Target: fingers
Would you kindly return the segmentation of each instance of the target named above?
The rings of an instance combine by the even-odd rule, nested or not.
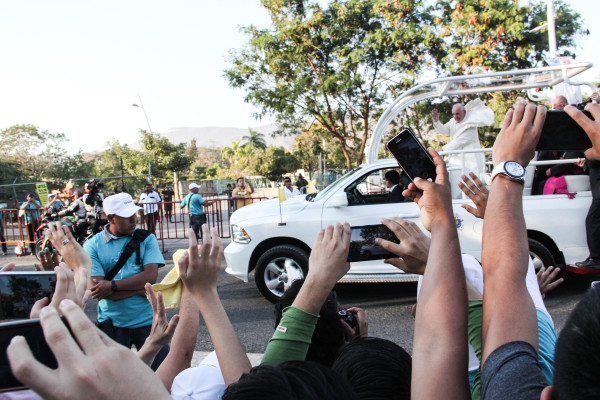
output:
[[[581,126],[588,135],[592,141],[596,138],[592,136],[595,129],[596,122],[593,121],[589,118],[582,112],[575,107],[570,105],[569,105],[564,108],[564,110],[569,116],[575,120],[577,124]],[[600,119],[600,106],[594,105],[589,104],[585,109],[590,112],[597,122]]]
[[[514,113],[514,111],[512,108],[508,110],[503,121],[502,128],[501,130],[503,131],[507,129],[508,129],[512,122]]]
[[[189,255],[188,251],[185,251],[182,256],[178,260],[179,274],[182,278],[183,279],[187,279],[188,274],[189,260]]]
[[[6,352],[10,365],[13,374],[17,379],[46,399],[48,391],[56,385],[56,372],[45,366],[35,359],[24,337],[22,336],[15,336],[11,341],[7,348]]]
[[[178,315],[174,315],[169,322],[167,329],[165,331],[165,335],[169,336],[167,337],[172,337],[174,334],[177,326],[180,320],[180,316]]]
[[[197,239],[194,231],[190,228],[189,230],[188,228],[188,236],[189,244],[188,249],[189,255],[192,259],[196,259],[198,256],[198,248]]]
[[[158,310],[157,303],[157,298],[155,293],[150,283],[146,283],[145,286],[146,295],[149,301],[154,312],[154,314],[157,314]]]
[[[445,162],[439,155],[436,150],[430,147],[428,150],[429,154],[432,156],[434,163],[436,167],[436,183],[442,184],[446,184],[448,181],[448,174]]]
[[[67,328],[59,316],[58,311],[53,307],[49,306],[42,309],[40,315],[40,321],[42,326],[45,339],[60,365],[64,363],[73,365],[76,364],[77,354],[82,352],[71,336]],[[71,328],[74,330],[79,326],[71,324]],[[88,317],[83,314],[83,317],[91,324]],[[60,309],[64,313],[65,309]],[[69,302],[71,300],[63,300],[65,301]]]
[[[465,209],[468,212],[475,216],[477,216],[478,211],[476,208],[466,204],[461,205],[461,207]]]
[[[87,269],[82,269],[80,272],[79,280],[76,285],[76,293],[78,298],[81,299],[81,303],[82,307],[84,306],[88,299],[84,299],[86,292],[89,292],[88,288],[89,280],[89,273]]]
[[[514,110],[511,123],[512,126],[519,124],[523,120],[523,116],[525,112],[526,104],[528,104],[524,101],[518,101],[514,106]]]
[[[357,321],[359,328],[359,332],[360,336],[364,338],[368,336],[368,322],[366,318],[366,314],[364,310],[361,308],[356,307],[352,307],[347,310],[347,311],[355,313],[357,320]]]
[[[10,263],[0,269],[0,272],[14,271],[16,264],[14,263]]]
[[[39,318],[40,313],[42,309],[48,305],[50,301],[48,297],[44,297],[44,298],[37,300],[34,304],[30,312],[30,319]]]
[[[59,307],[61,311],[66,318],[73,334],[79,345],[78,347],[62,322],[61,324],[67,335],[69,340],[64,341],[70,345],[74,344],[78,351],[73,354],[80,354],[79,347],[87,354],[103,351],[100,338],[97,333],[98,329],[90,320],[79,306],[69,299],[65,299],[60,303]],[[57,354],[57,359],[60,366],[60,359]],[[52,351],[56,354],[56,352],[53,347]],[[46,331],[45,325],[43,330]]]
[[[388,259],[385,259],[384,262],[386,264],[392,265],[397,268],[405,272],[408,272],[404,260],[401,258],[392,258]]]
[[[535,108],[535,114],[533,122],[534,133],[538,138],[541,134],[546,117],[547,110],[545,106],[540,105]]]

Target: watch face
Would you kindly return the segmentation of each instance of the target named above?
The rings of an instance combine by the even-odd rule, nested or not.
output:
[[[514,161],[507,161],[504,165],[504,167],[505,171],[513,177],[517,178],[521,178],[524,176],[525,172],[524,168],[518,163]]]

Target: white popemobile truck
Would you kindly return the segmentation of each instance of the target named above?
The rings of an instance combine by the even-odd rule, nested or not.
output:
[[[401,171],[395,159],[377,160],[379,145],[391,122],[405,109],[416,102],[431,98],[448,97],[503,91],[527,91],[531,100],[539,100],[535,89],[549,88],[562,82],[577,85],[586,84],[596,90],[592,84],[571,82],[570,78],[590,68],[592,63],[578,63],[566,65],[435,79],[417,86],[401,95],[386,110],[378,121],[370,142],[366,163],[349,172],[319,192],[291,198],[278,205],[278,198],[248,205],[233,213],[230,223],[232,242],[225,248],[226,272],[247,282],[250,272],[254,271],[255,282],[260,292],[271,301],[277,300],[295,277],[307,273],[311,247],[320,229],[334,223],[347,221],[352,226],[381,224],[381,217],[399,217],[414,222],[422,228],[419,207],[414,202],[387,203],[383,175],[391,169]],[[584,221],[592,199],[587,175],[566,177],[569,191],[578,193],[572,200],[565,194],[530,196],[534,165],[572,162],[577,160],[531,162],[527,172],[523,204],[528,236],[530,253],[537,268],[552,265],[568,268],[588,256]],[[352,263],[349,272],[339,282],[387,282],[416,281],[418,276],[405,273],[379,260]],[[452,200],[462,253],[470,254],[480,260],[483,223],[460,206],[471,201],[467,198]],[[446,152],[442,154],[492,151],[483,149],[479,150]]]

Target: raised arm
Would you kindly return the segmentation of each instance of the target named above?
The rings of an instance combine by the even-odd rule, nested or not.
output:
[[[529,257],[527,236],[522,206],[523,184],[499,174],[495,176],[492,182],[484,220],[482,260],[485,288],[483,299],[483,325],[482,337],[483,347],[482,358],[484,365],[488,356],[498,347],[511,341],[525,341],[538,350],[538,333],[536,311],[525,282]],[[532,158],[545,120],[546,107],[520,102],[506,114],[501,131],[496,139],[493,149],[493,161],[495,166],[504,161],[515,161],[526,168]]]
[[[216,287],[223,251],[221,239],[214,228],[208,229],[208,224],[202,225],[204,239],[202,245],[197,246],[194,231],[188,229],[189,248],[179,261],[179,272],[185,286],[190,292],[204,319],[212,341],[226,385],[237,382],[243,373],[250,371],[251,364],[230,322],[219,298]]]
[[[350,267],[347,261],[350,239],[350,225],[346,223],[327,227],[319,232],[309,259],[309,271],[302,287],[291,306],[285,309],[280,322],[271,339],[263,357],[261,364],[276,365],[288,360],[305,360],[319,313],[328,296],[338,280],[346,274]]]
[[[465,399],[469,398],[469,388],[467,382],[467,294],[458,238],[452,209],[449,177],[443,159],[432,149],[428,149],[436,165],[436,183],[417,178],[402,194],[416,201],[420,208],[424,227],[431,231],[431,243],[419,299],[419,306],[416,311],[413,351],[412,398],[430,398]]]

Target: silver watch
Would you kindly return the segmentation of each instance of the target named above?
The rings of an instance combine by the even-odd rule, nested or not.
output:
[[[524,184],[526,172],[524,167],[519,163],[515,161],[504,161],[495,166],[492,172],[491,178],[492,182],[496,175],[503,175],[511,180],[519,183]]]

